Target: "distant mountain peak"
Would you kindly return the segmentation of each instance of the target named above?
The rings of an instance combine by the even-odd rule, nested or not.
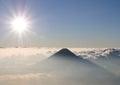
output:
[[[60,50],[51,56],[52,58],[52,56],[61,58],[65,57],[63,58],[78,58],[78,56],[76,56],[73,52],[66,48],[64,48]]]

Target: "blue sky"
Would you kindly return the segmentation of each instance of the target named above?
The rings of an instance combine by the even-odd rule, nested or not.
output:
[[[120,33],[120,5],[120,1],[118,0],[0,0],[0,46],[16,46],[17,41],[15,37],[17,35],[13,33],[11,36],[5,37],[9,33],[10,29],[9,30],[9,25],[4,24],[6,23],[4,22],[8,20],[8,17],[12,18],[14,14],[16,14],[20,12],[22,13],[26,13],[27,17],[29,16],[32,23],[34,20],[34,24],[30,27],[33,29],[29,29],[33,32],[35,32],[35,35],[27,33],[25,35],[27,36],[23,36],[23,42],[24,46],[30,46],[51,47],[83,47],[87,48],[91,47],[95,48],[96,47],[120,47],[120,37],[119,39]]]

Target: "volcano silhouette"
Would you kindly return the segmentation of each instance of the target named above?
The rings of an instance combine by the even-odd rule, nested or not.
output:
[[[61,57],[67,58],[65,57],[71,58],[75,58],[77,56],[69,50],[70,49],[64,48],[62,49],[51,56],[55,56],[58,57],[56,56]]]
[[[84,59],[80,56],[75,55],[73,52],[66,48],[64,48],[60,50],[54,54],[50,56],[47,60],[49,62],[56,62],[56,65],[58,62],[60,66],[60,64],[75,63],[84,64],[85,66],[85,64],[90,67],[90,66],[94,67],[92,66],[97,66],[95,64],[85,59]]]
[[[51,75],[54,75],[58,77],[59,78],[58,81],[61,80],[62,80],[63,83],[65,78],[66,79],[68,79],[66,80],[72,79],[72,81],[68,81],[72,83],[73,82],[77,81],[78,84],[77,85],[81,84],[84,85],[102,85],[100,84],[105,85],[110,85],[111,82],[111,84],[112,85],[112,83],[115,84],[112,80],[114,80],[114,74],[113,74],[110,72],[109,72],[103,68],[93,63],[86,59],[84,59],[81,57],[76,55],[68,49],[66,48],[64,48],[62,49],[41,62],[37,63],[34,67],[35,67],[37,68],[33,70],[44,73],[51,73]],[[95,83],[98,82],[101,81],[101,84]],[[89,81],[89,83],[85,82],[88,81]],[[85,81],[82,81],[83,80]]]
[[[38,65],[36,65],[38,69],[43,70],[45,69],[47,71],[51,70],[64,71],[63,68],[66,68],[70,70],[68,71],[72,70],[70,71],[75,70],[77,69],[79,72],[79,70],[88,69],[93,70],[95,69],[102,70],[100,69],[104,70],[104,69],[94,63],[93,63],[90,61],[86,59],[84,59],[80,56],[75,55],[73,52],[66,48],[64,48],[60,50],[52,55],[46,59],[38,63],[36,64]]]
[[[76,56],[73,52],[66,48],[64,48],[60,50],[48,58],[52,59],[50,58],[55,58],[68,59],[84,59],[81,57]]]

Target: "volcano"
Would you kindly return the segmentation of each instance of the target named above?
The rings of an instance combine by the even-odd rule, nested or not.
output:
[[[53,58],[66,59],[84,59],[81,57],[76,56],[73,52],[66,48],[64,48],[60,50],[54,54],[49,57],[49,59]]]
[[[52,55],[52,56],[61,57],[67,58],[65,57],[71,58],[75,58],[77,56],[75,54],[68,49],[66,48],[64,48]]]
[[[54,54],[50,56],[47,60],[47,62],[56,62],[56,65],[58,62],[60,66],[60,64],[75,63],[84,64],[85,66],[85,64],[90,67],[90,66],[94,67],[92,66],[97,66],[95,64],[91,62],[86,59],[84,59],[80,56],[75,55],[72,51],[66,48],[64,48],[60,50]]]
[[[104,85],[108,85],[112,82],[114,85],[113,79],[114,81],[114,74],[113,74],[110,72],[109,72],[103,68],[90,61],[74,54],[73,52],[66,48],[64,48],[60,50],[46,59],[41,62],[37,63],[34,67],[36,67],[35,71],[42,73],[50,73],[50,75],[55,75],[58,79],[58,81],[66,82],[68,81],[64,81],[65,78],[67,80],[72,79],[72,80],[68,82],[71,82],[71,83],[77,81],[77,85],[81,84],[84,85],[102,85],[100,84]],[[101,84],[95,83],[98,82],[101,81]],[[89,83],[87,82],[86,81],[89,81]],[[82,81],[83,79],[84,81]]]

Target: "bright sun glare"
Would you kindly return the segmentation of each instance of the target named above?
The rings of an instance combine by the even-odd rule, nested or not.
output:
[[[12,20],[11,24],[13,31],[20,33],[22,33],[27,30],[28,26],[28,21],[23,17],[16,17],[16,18]]]

